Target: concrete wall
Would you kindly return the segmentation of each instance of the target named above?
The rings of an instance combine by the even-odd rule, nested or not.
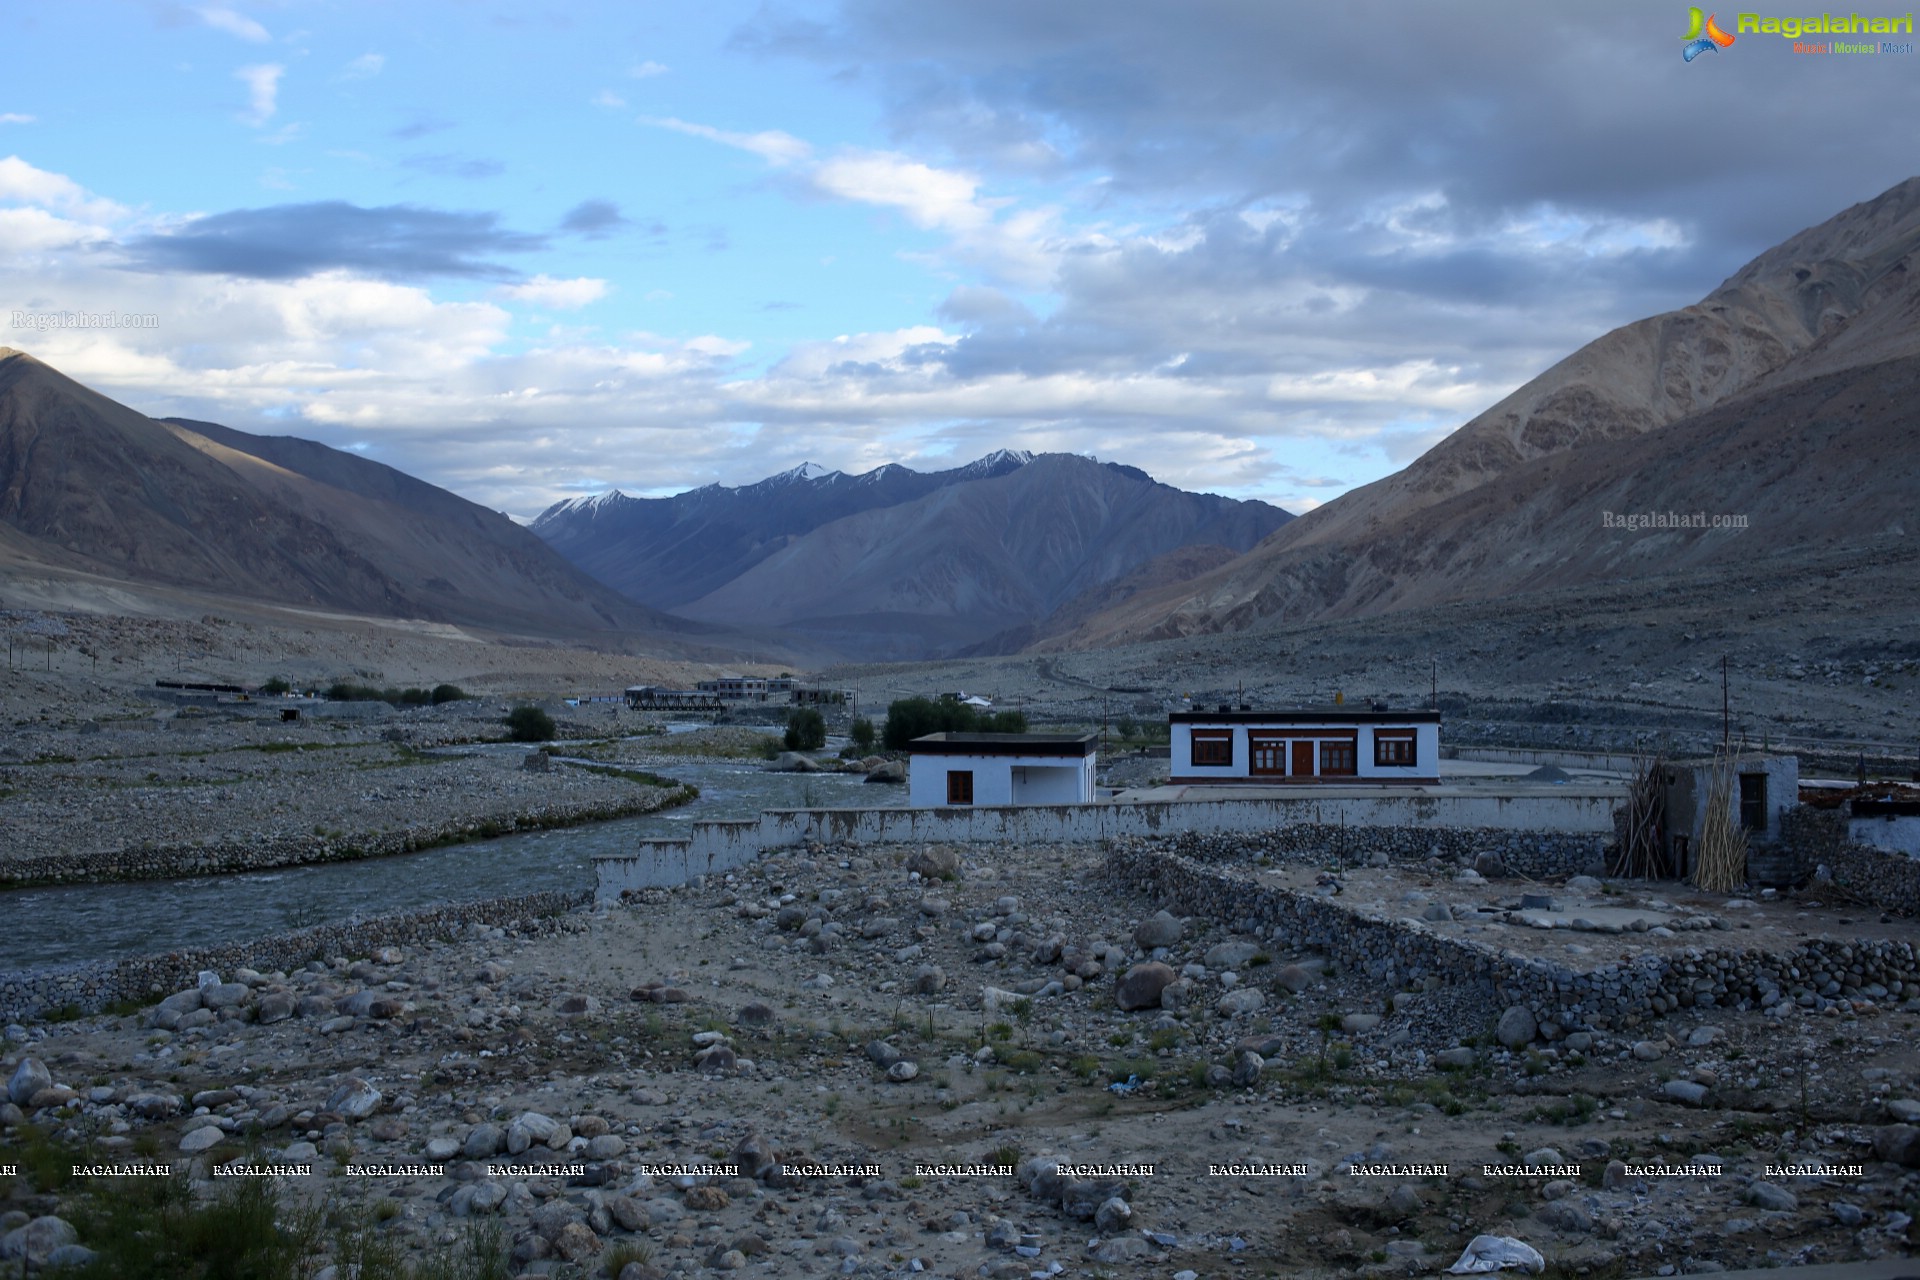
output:
[[[1894,853],[1920,858],[1920,816],[1908,815],[1895,815],[1888,817],[1851,817],[1848,828],[1850,839],[1856,843]]]
[[[811,843],[1017,842],[1043,844],[1179,833],[1260,833],[1291,826],[1452,828],[1477,831],[1574,833],[1612,839],[1615,810],[1625,799],[1620,788],[1566,786],[1533,795],[1408,793],[1396,789],[1355,787],[1342,795],[1115,804],[944,807],[907,809],[770,810],[756,820],[694,823],[687,841],[641,841],[633,854],[596,856],[597,897],[610,901],[626,891],[681,884],[694,876],[729,871],[752,862],[763,850]]]
[[[1492,763],[1506,763],[1608,772],[1632,775],[1643,768],[1648,761],[1623,753],[1603,753],[1548,749],[1500,748],[1462,746],[1448,746],[1441,750],[1441,758]]]
[[[947,806],[949,771],[972,771],[974,806],[1090,803],[1096,766],[1096,756],[1067,759],[1057,756],[963,755],[914,754],[909,759],[909,803],[917,808]]]

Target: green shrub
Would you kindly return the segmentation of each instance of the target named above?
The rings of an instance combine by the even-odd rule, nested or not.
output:
[[[506,718],[510,738],[517,742],[534,742],[549,741],[555,737],[556,727],[552,717],[539,707],[527,703],[513,708]]]
[[[431,691],[430,698],[433,705],[464,699],[468,696],[459,686],[449,683],[442,683],[434,687]]]
[[[261,684],[259,690],[262,694],[273,695],[285,694],[291,691],[292,687],[290,683],[282,677],[274,676]]]
[[[864,753],[871,752],[876,740],[876,730],[871,719],[862,717],[854,721],[850,729],[851,742]]]
[[[1025,733],[1028,726],[1024,714],[1018,711],[982,713],[975,708],[951,699],[934,700],[916,697],[896,701],[890,704],[882,738],[887,749],[897,751],[904,750],[913,739],[936,732],[980,732]]]
[[[786,726],[784,740],[786,748],[791,751],[805,751],[818,750],[826,744],[826,730],[824,718],[820,711],[811,707],[801,707],[790,712]]]

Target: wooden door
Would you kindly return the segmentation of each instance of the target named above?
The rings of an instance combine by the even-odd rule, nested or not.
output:
[[[1294,740],[1291,745],[1291,762],[1290,775],[1297,777],[1310,777],[1314,775],[1315,744],[1310,740]]]

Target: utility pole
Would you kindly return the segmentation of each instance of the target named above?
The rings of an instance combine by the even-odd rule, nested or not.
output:
[[[1437,658],[1430,658],[1430,710],[1437,711]]]

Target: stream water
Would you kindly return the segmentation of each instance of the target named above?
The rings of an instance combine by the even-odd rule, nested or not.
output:
[[[698,800],[662,813],[476,841],[392,857],[163,881],[51,887],[0,892],[0,973],[88,960],[155,953],[269,936],[289,929],[442,904],[553,890],[587,890],[593,886],[592,855],[630,851],[636,839],[681,837],[693,821],[746,818],[774,808],[854,806],[903,802],[898,788],[868,788],[860,775],[768,773],[755,761],[684,758],[654,767],[658,773],[699,787]]]

